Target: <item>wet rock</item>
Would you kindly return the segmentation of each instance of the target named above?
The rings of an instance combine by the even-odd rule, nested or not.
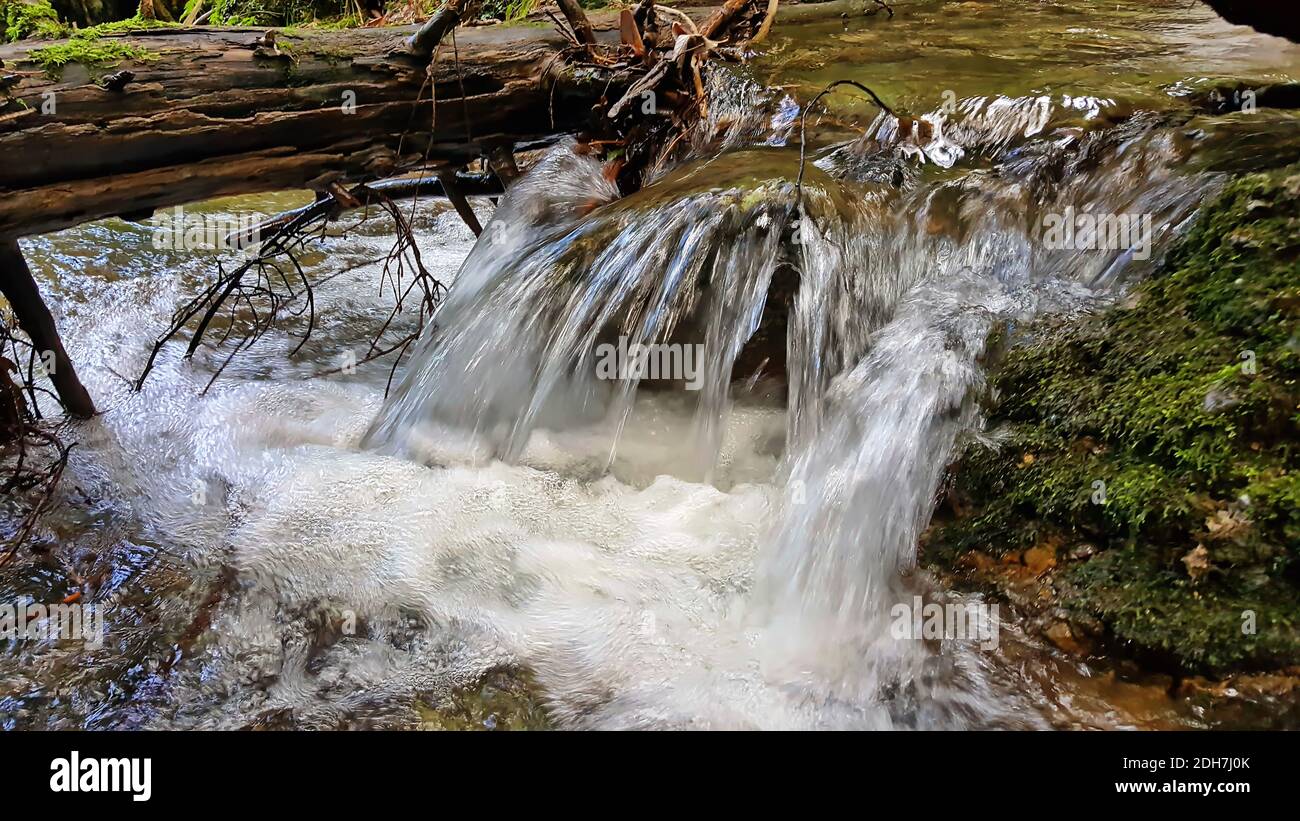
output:
[[[498,669],[488,674],[478,683],[458,689],[433,703],[422,702],[416,706],[420,717],[419,730],[529,730],[550,729],[550,722],[541,704],[540,692],[525,671],[514,669]]]
[[[1087,655],[1092,651],[1091,642],[1084,636],[1078,635],[1068,622],[1059,620],[1051,623],[1043,632],[1044,636],[1048,639],[1059,649],[1073,655]]]
[[[991,571],[997,564],[995,560],[987,554],[981,551],[976,550],[965,554],[959,559],[959,564],[978,573],[985,573]]]
[[[1070,551],[1069,558],[1074,561],[1083,561],[1089,559],[1098,552],[1097,547],[1089,543],[1083,543],[1075,547]]]
[[[1024,563],[1027,569],[1036,576],[1040,575],[1055,567],[1057,563],[1055,546],[1037,546],[1028,550],[1024,554]]]
[[[1295,42],[1300,42],[1300,20],[1291,10],[1272,0],[1206,0],[1207,5],[1214,9],[1221,17],[1233,24],[1249,26],[1261,32],[1287,38]]]
[[[1015,556],[975,579],[1011,601],[1067,608],[1070,618],[1040,616],[1041,630],[1053,644],[1076,649],[1090,642],[1186,673],[1220,675],[1294,665],[1300,657],[1300,631],[1293,622],[1300,595],[1294,574],[1294,495],[1298,471],[1293,450],[1297,336],[1287,325],[1295,291],[1296,224],[1300,224],[1300,166],[1278,168],[1290,155],[1283,151],[1267,158],[1271,172],[1241,176],[1203,207],[1192,230],[1168,252],[1160,270],[1133,288],[1126,308],[1062,328],[1043,323],[992,366],[990,381],[1002,398],[989,412],[989,428],[1008,431],[999,449],[970,448],[953,471],[955,489],[969,506],[962,518],[936,522],[927,541],[927,560],[959,558],[977,544],[986,554]],[[1072,548],[1055,543],[1058,566],[1046,568],[1046,557],[1023,546],[1043,547],[1049,532],[1065,533]],[[1083,491],[1098,479],[1105,479],[1106,502],[1090,504]],[[1080,626],[1079,615],[1093,616],[1099,629]],[[1257,359],[1263,366],[1248,370],[1234,364]]]

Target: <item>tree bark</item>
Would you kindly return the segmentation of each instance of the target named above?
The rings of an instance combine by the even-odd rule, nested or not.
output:
[[[265,29],[156,29],[101,40],[145,49],[151,58],[98,69],[72,63],[52,77],[31,56],[40,43],[0,47],[0,57],[18,82],[0,93],[0,156],[22,160],[0,163],[0,240],[53,231],[108,216],[148,214],[154,209],[227,195],[301,188],[389,177],[422,166],[459,168],[499,145],[511,145],[577,129],[587,121],[593,103],[620,88],[620,80],[594,68],[575,70],[555,57],[567,44],[557,32],[529,27],[481,27],[458,32],[455,50],[444,45],[431,69],[436,111],[430,97],[429,57],[413,53],[405,44],[410,28],[279,34],[272,46],[258,45]],[[95,81],[124,68],[134,76],[117,92]]]

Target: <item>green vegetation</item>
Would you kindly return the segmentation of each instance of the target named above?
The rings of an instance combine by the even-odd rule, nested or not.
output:
[[[483,5],[479,15],[481,19],[494,19],[509,22],[519,22],[541,6],[540,0],[488,0]],[[585,9],[595,9],[604,8],[610,5],[610,0],[579,0],[579,5]],[[436,8],[441,2],[435,2],[431,5]]]
[[[147,20],[137,16],[118,21],[104,23],[71,33],[70,37],[85,39],[95,39],[103,35],[122,34],[141,29],[166,28],[178,28],[180,24],[153,20]]]
[[[345,0],[205,0],[204,7],[213,11],[207,24],[233,26],[294,26],[315,25],[331,28],[349,28],[359,25],[355,3]],[[198,0],[188,0],[185,11],[186,15]]]
[[[69,63],[78,63],[89,66],[114,65],[124,60],[150,61],[158,59],[159,55],[146,49],[113,40],[102,40],[105,36],[121,34],[140,29],[178,27],[178,24],[143,19],[138,16],[69,32],[65,30],[60,36],[67,36],[67,41],[36,49],[29,54],[29,58],[40,65],[49,73],[54,73]]]
[[[101,40],[97,37],[84,37],[79,35],[66,41],[31,51],[29,58],[40,65],[49,73],[55,73],[69,63],[78,63],[88,66],[115,65],[124,60],[149,61],[158,59],[160,55],[127,43]]]
[[[994,369],[993,381],[1002,399],[990,424],[1008,426],[1012,439],[997,452],[979,447],[966,455],[956,479],[953,496],[974,506],[957,520],[936,524],[929,537],[928,556],[942,564],[957,564],[973,550],[1000,556],[1043,544],[1066,547],[1052,579],[1059,605],[1086,622],[1095,619],[1129,648],[1190,670],[1217,672],[1300,664],[1300,302],[1300,167],[1239,179],[1208,206],[1156,276],[1138,287],[1129,302],[1092,321],[1034,329],[1035,341],[1012,349]]]
[[[24,2],[24,0],[0,0],[0,42],[14,42],[24,38],[55,39],[66,36],[68,29],[59,20],[56,12],[47,0],[38,0],[34,2]]]
[[[184,20],[194,13],[211,12],[205,24],[216,26],[274,26],[331,29],[355,28],[361,24],[356,5],[348,0],[187,0],[176,19]],[[22,39],[62,39],[70,36],[92,39],[99,36],[146,28],[175,27],[181,24],[134,17],[75,31],[60,21],[49,0],[0,0],[0,41],[13,42]],[[520,22],[539,7],[539,0],[489,0],[483,5],[480,16],[485,19],[497,19],[509,22]],[[419,4],[424,14],[433,13],[441,4],[441,0],[422,0]],[[607,7],[609,0],[579,0],[584,8],[593,9]]]
[[[540,5],[539,0],[489,0],[484,3],[480,13],[480,18],[496,19],[508,22],[514,22],[523,19]]]

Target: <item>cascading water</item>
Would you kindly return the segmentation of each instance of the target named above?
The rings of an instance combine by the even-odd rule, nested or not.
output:
[[[985,4],[974,10],[921,1],[886,27],[870,19],[775,28],[765,53],[738,70],[809,98],[833,78],[860,77],[898,106],[937,106],[920,120],[881,116],[861,135],[812,119],[801,191],[794,101],[721,73],[709,78],[709,121],[685,136],[642,191],[621,200],[594,159],[562,145],[515,184],[478,241],[439,203],[410,210],[424,263],[453,289],[385,401],[390,361],[361,361],[392,305],[374,293],[392,227],[376,219],[324,240],[303,262],[318,288],[316,333],[300,348],[292,326],[270,332],[200,395],[226,354],[166,345],[140,394],[127,384],[177,306],[210,283],[213,258],[157,250],[143,226],[112,220],[24,243],[102,415],[81,428],[64,483],[73,496],[68,555],[86,581],[84,595],[105,606],[109,642],[94,652],[25,645],[0,658],[0,726],[83,727],[410,726],[441,722],[460,687],[484,702],[464,723],[518,726],[516,713],[483,685],[512,670],[551,724],[567,727],[810,727],[1205,726],[1205,719],[1158,687],[1119,683],[1022,635],[1015,617],[1001,623],[1000,642],[897,634],[896,604],[980,605],[978,597],[953,596],[918,566],[917,545],[949,467],[963,448],[997,444],[998,431],[981,431],[985,365],[1036,316],[1080,313],[1119,297],[1216,181],[1204,167],[1249,167],[1254,145],[1294,146],[1294,116],[1281,110],[1202,116],[1185,99],[1200,78],[1298,71],[1300,52],[1218,22],[1196,5],[1063,3]],[[611,369],[602,354],[641,343],[678,346],[690,374]],[[62,574],[34,564],[30,575],[0,575],[1,599],[28,593],[59,601]],[[302,199],[256,197],[194,207],[232,217],[296,207]],[[1150,215],[1149,224],[1110,224],[1051,235],[1045,225],[1081,215]],[[212,624],[168,671],[158,668],[199,612]],[[834,118],[859,112],[852,99],[835,96]],[[337,373],[341,354],[359,352],[355,374]]]
[[[787,427],[782,472],[786,486],[750,584],[727,605],[725,650],[716,647],[712,662],[748,683],[750,704],[765,686],[798,681],[794,724],[882,726],[951,722],[998,723],[1008,715],[990,705],[963,704],[977,687],[969,657],[942,681],[927,677],[936,648],[890,635],[891,608],[926,590],[911,574],[917,544],[960,436],[978,431],[984,345],[995,329],[1048,312],[1075,312],[1105,298],[1194,207],[1204,183],[1175,173],[1182,147],[1154,118],[1135,116],[1114,127],[1079,128],[1062,122],[1080,111],[1096,119],[1108,100],[963,100],[950,119],[941,110],[907,123],[883,113],[861,139],[825,153],[797,187],[798,154],[787,148],[738,148],[661,173],[644,191],[619,201],[594,160],[560,147],[512,191],[479,242],[398,389],[370,430],[369,443],[436,462],[447,459],[439,443],[473,434],[485,453],[527,463],[530,440],[574,429],[600,429],[615,453],[637,403],[638,374],[601,381],[593,352],[616,335],[634,347],[685,341],[702,346],[704,364],[688,450],[705,473],[718,461],[742,350],[760,326],[774,278],[791,271],[799,283],[786,320]],[[1047,215],[1076,213],[1138,218],[1124,244],[1105,246],[1093,236],[1062,248],[1045,247],[1040,231]],[[691,713],[679,682],[656,709],[708,717],[707,694],[717,680],[690,693]],[[912,692],[909,711],[870,707],[929,680],[924,700]],[[969,154],[985,161],[968,169],[958,163]],[[763,141],[781,143],[780,130]]]

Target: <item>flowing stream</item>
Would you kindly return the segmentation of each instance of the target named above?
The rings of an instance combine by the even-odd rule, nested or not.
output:
[[[105,414],[80,428],[57,533],[108,615],[104,648],[10,647],[0,663],[5,726],[414,726],[479,687],[471,721],[586,727],[924,728],[1206,726],[1210,719],[1151,685],[1066,658],[1025,636],[1009,612],[949,591],[918,566],[917,548],[949,465],[965,446],[997,446],[982,424],[988,342],[1045,315],[1075,316],[1108,306],[1149,270],[1228,170],[1248,167],[1254,138],[1297,152],[1296,117],[1283,111],[1198,114],[1190,102],[1213,76],[1269,81],[1300,77],[1300,49],[1223,24],[1199,6],[1122,1],[1111,14],[1084,4],[919,3],[909,18],[777,26],[770,53],[748,67],[710,76],[710,120],[693,136],[687,158],[657,167],[653,184],[621,200],[595,160],[564,142],[549,150],[489,215],[478,242],[442,204],[419,204],[411,213],[426,264],[452,288],[385,397],[390,365],[382,360],[335,372],[342,357],[356,363],[390,307],[372,263],[392,242],[380,218],[328,239],[305,260],[318,279],[317,330],[297,354],[291,333],[272,334],[234,360],[204,394],[225,353],[168,345],[141,393],[129,385],[174,307],[211,275],[215,256],[154,249],[149,226],[106,220],[24,245],[57,297],[72,354]],[[798,107],[780,84],[807,100],[829,79],[856,78],[917,118],[900,120],[844,95],[808,121],[807,161],[800,167]],[[983,614],[979,635],[952,639],[899,635],[896,607],[941,602]],[[3,591],[47,600],[61,592],[59,567],[36,564]],[[274,212],[302,200],[285,195],[205,203],[196,212],[220,216]],[[198,611],[213,628],[180,658],[174,648]],[[478,683],[503,670],[527,711]],[[1078,214],[1110,220],[1086,230]]]

